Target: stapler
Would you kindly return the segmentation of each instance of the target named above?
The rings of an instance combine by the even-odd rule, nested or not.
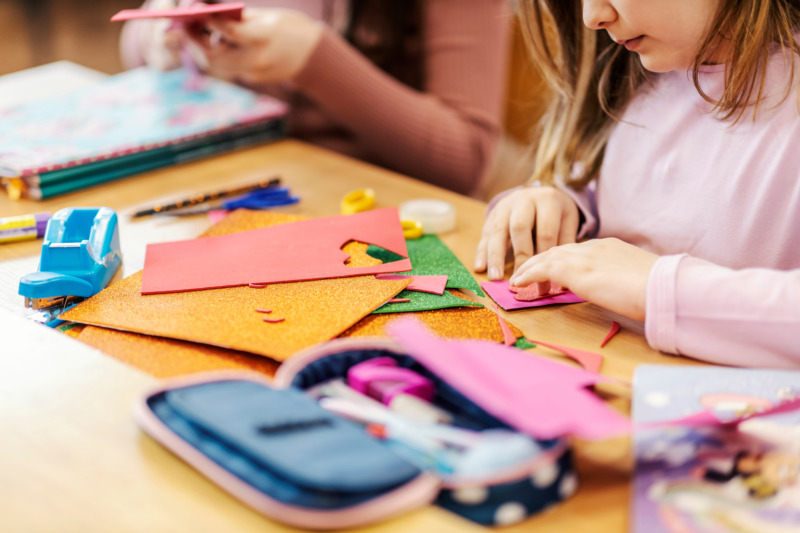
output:
[[[50,325],[57,325],[57,316],[69,307],[101,291],[115,274],[122,261],[120,246],[117,215],[112,209],[106,207],[94,208],[67,208],[57,211],[47,223],[38,271],[21,277],[18,293],[25,298],[25,306],[37,311],[28,317],[38,322]]]

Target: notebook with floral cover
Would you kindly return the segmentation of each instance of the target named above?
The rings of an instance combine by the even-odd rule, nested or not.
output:
[[[197,77],[196,73],[180,70],[162,72],[143,67],[109,77],[79,90],[0,111],[0,180],[12,197],[46,198],[133,174],[283,136],[283,118],[287,111],[286,105],[280,101],[216,79]]]

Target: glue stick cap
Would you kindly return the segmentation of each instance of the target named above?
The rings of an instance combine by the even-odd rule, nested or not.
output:
[[[451,231],[456,228],[456,214],[454,206],[446,201],[434,199],[419,199],[402,203],[399,208],[400,218],[403,220],[413,220],[421,222],[424,234],[439,234]]]

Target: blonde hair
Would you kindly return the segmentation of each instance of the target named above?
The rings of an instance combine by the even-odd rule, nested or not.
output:
[[[613,41],[606,31],[589,30],[583,23],[581,0],[519,0],[522,32],[533,59],[553,91],[549,106],[539,125],[534,161],[535,169],[531,180],[551,184],[557,175],[567,184],[580,189],[597,176],[609,135],[641,85],[652,77],[643,67],[637,54],[627,51]],[[754,116],[763,97],[766,63],[774,45],[779,45],[793,77],[796,57],[800,52],[794,33],[800,25],[800,0],[720,0],[719,9],[709,27],[715,29],[707,34],[697,51],[692,69],[694,83],[700,95],[712,104],[717,118],[735,123],[742,119],[748,107],[752,107]],[[726,64],[724,93],[716,100],[703,92],[699,84],[699,74],[702,64],[711,62],[714,52],[724,42],[730,51],[730,59]],[[787,86],[786,98],[792,88]]]

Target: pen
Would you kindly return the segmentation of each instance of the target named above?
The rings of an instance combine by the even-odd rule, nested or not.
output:
[[[50,217],[50,213],[43,212],[28,215],[0,218],[0,243],[5,243],[40,238],[44,235]]]
[[[240,195],[257,189],[274,186],[280,184],[280,178],[274,176],[273,178],[262,180],[257,183],[245,186],[208,193],[196,195],[177,202],[166,204],[153,206],[153,207],[138,211],[131,216],[135,218],[154,214],[212,201],[218,199],[236,195]]]

